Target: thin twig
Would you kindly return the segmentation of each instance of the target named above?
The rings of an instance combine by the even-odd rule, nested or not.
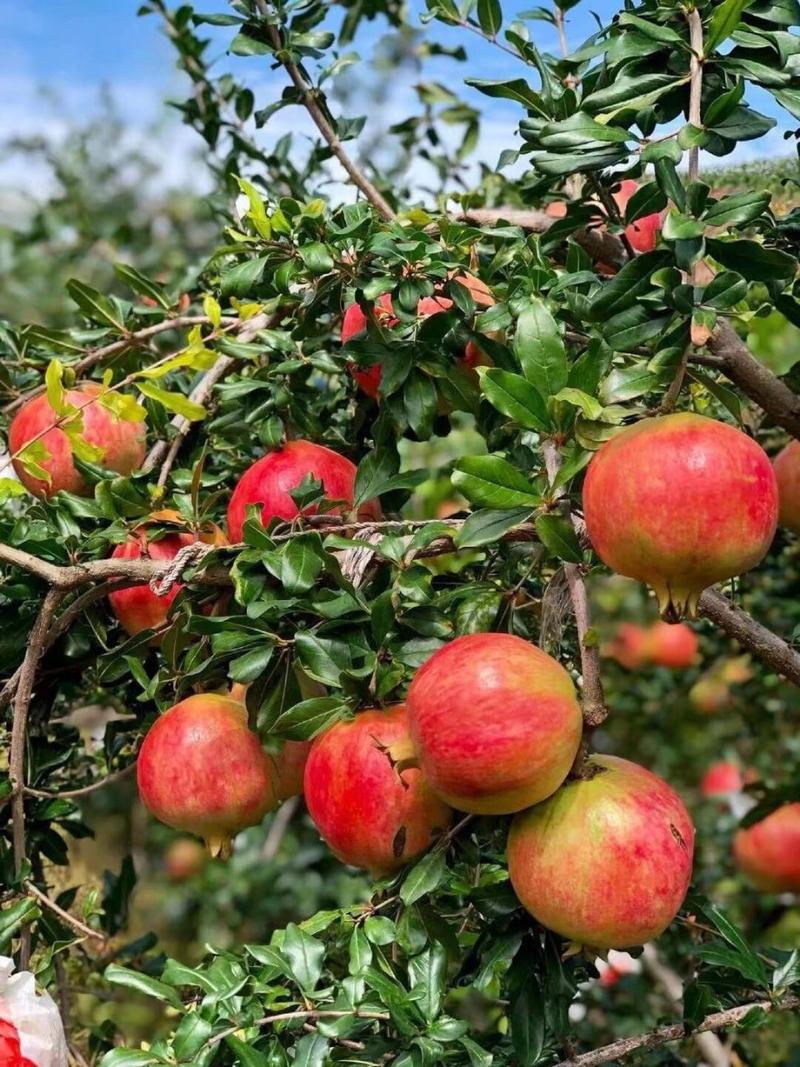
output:
[[[693,7],[686,13],[689,29],[689,42],[691,50],[690,65],[689,99],[688,122],[699,130],[702,126],[701,109],[704,41],[701,16],[697,8]],[[699,180],[699,146],[690,147],[688,162],[688,178],[690,183]]]
[[[748,1003],[723,1011],[710,1014],[696,1027],[687,1032],[683,1023],[669,1025],[647,1033],[621,1039],[603,1047],[559,1062],[555,1067],[595,1067],[618,1060],[639,1049],[649,1049],[707,1032],[720,1030],[740,1023],[751,1011],[761,1010],[767,1013],[775,1011],[792,1011],[800,1008],[800,997],[788,996],[778,1003],[768,1000]]]
[[[266,21],[266,27],[277,59],[283,66],[301,97],[302,102],[323,138],[352,181],[386,221],[392,221],[397,217],[395,212],[380,192],[359,169],[344,149],[338,135],[328,119],[319,102],[320,93],[307,83],[299,68],[291,58],[288,49],[284,47],[279,28],[274,23],[266,0],[256,0],[257,9]]]
[[[50,898],[31,881],[25,881],[25,888],[27,892],[55,914],[65,923],[77,932],[88,938],[99,941],[105,944],[108,939],[106,935],[90,927],[62,908]]]
[[[261,852],[261,859],[268,862],[274,859],[278,852],[284,837],[299,806],[300,797],[294,796],[285,800],[274,816],[264,842]]]
[[[206,1044],[213,1046],[240,1030],[253,1027],[262,1028],[282,1021],[353,1017],[362,1019],[384,1021],[389,1021],[391,1017],[388,1013],[367,1011],[363,1012],[356,1009],[347,1011],[337,1010],[319,1010],[313,1009],[286,1012],[265,1016],[252,1023],[235,1025],[213,1036]]]
[[[24,794],[44,799],[57,798],[64,798],[71,799],[86,796],[105,788],[110,785],[126,780],[134,774],[136,767],[136,761],[119,771],[113,772],[102,778],[85,786],[67,790],[50,791],[40,790],[25,786]]]

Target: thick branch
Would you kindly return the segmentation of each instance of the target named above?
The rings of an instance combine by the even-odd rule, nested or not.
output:
[[[759,623],[724,596],[713,590],[705,590],[700,599],[699,612],[719,627],[765,664],[794,684],[800,686],[800,654],[773,632]]]
[[[480,226],[493,226],[500,222],[505,222],[536,233],[545,233],[557,220],[542,211],[531,209],[520,209],[508,207],[494,208],[471,208],[453,216],[457,220],[467,221]],[[575,231],[574,238],[594,260],[618,267],[624,266],[628,259],[626,249],[619,238],[603,229],[590,227]]]
[[[794,437],[800,438],[800,398],[782,381],[757,360],[727,321],[720,320],[707,345],[710,352],[717,358],[719,369],[748,396],[758,404],[773,421],[784,428]]]
[[[267,30],[277,58],[287,72],[293,84],[300,94],[304,105],[321,135],[352,181],[386,221],[393,221],[397,215],[380,192],[359,169],[344,149],[338,135],[332,126],[318,100],[318,91],[309,85],[283,45],[279,29],[272,21],[268,5],[266,0],[256,0],[256,5],[260,13],[267,21]]]
[[[800,1009],[800,998],[788,995],[780,1002],[762,1001],[749,1003],[708,1015],[696,1028],[687,1032],[682,1023],[665,1026],[651,1032],[621,1039],[601,1048],[559,1062],[555,1067],[595,1067],[618,1060],[639,1049],[648,1049],[696,1035],[719,1030],[736,1025],[755,1009],[761,1009],[766,1013]]]
[[[690,61],[690,84],[688,122],[699,129],[702,125],[701,110],[703,55],[703,33],[701,17],[699,11],[693,7],[687,14],[690,38],[689,42],[692,51]],[[689,149],[688,176],[690,182],[698,181],[699,171],[699,145]]]

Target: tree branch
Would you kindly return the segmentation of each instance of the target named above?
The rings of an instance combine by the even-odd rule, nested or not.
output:
[[[29,636],[27,648],[20,670],[20,675],[13,705],[13,718],[9,759],[9,773],[12,789],[12,833],[15,873],[20,875],[26,858],[26,841],[24,804],[25,764],[28,714],[38,665],[53,616],[63,596],[59,589],[51,588],[47,593]],[[30,930],[25,926],[20,936],[20,969],[26,969],[30,954]]]
[[[689,27],[689,43],[692,51],[690,61],[689,105],[688,116],[689,123],[699,129],[702,125],[701,110],[703,55],[704,50],[702,20],[699,11],[693,7],[686,13]],[[688,180],[693,183],[699,179],[699,146],[690,147],[688,162]]]
[[[354,1017],[369,1020],[390,1021],[391,1017],[388,1013],[369,1011],[361,1012],[357,1008],[352,1010],[299,1010],[286,1012],[265,1016],[251,1024],[240,1024],[231,1027],[211,1037],[207,1044],[213,1046],[240,1030],[252,1027],[260,1028],[283,1021]]]
[[[299,68],[291,58],[288,50],[283,45],[279,28],[274,23],[266,0],[256,0],[257,9],[266,21],[266,27],[277,59],[283,66],[301,97],[302,101],[314,123],[325,141],[352,181],[386,221],[392,221],[397,217],[395,212],[380,192],[359,169],[344,149],[338,135],[328,119],[318,100],[319,92],[308,84]]]
[[[503,207],[495,209],[481,208],[466,209],[452,216],[457,221],[466,221],[481,226],[493,226],[500,222],[505,222],[536,233],[544,233],[558,220],[539,210]],[[593,259],[617,267],[623,267],[628,260],[626,249],[619,238],[598,226],[579,229],[574,234],[575,239]]]
[[[707,345],[708,349],[717,359],[719,369],[748,396],[758,404],[771,419],[795,437],[800,439],[800,398],[782,381],[755,358],[727,320],[720,320]]]
[[[717,591],[709,589],[702,594],[699,604],[699,612],[719,627],[765,664],[794,684],[800,686],[800,654],[773,632],[759,623]]]
[[[586,644],[591,627],[591,614],[586,588],[579,564],[565,563],[564,567],[571,598],[578,636],[582,682],[582,708],[585,727],[592,730],[603,722],[608,714],[601,678],[599,648],[595,643]],[[542,443],[542,448],[549,480],[553,483],[561,466],[561,459],[556,442],[549,438]],[[570,518],[574,529],[580,535],[582,525],[577,517],[571,514]],[[579,753],[579,762],[584,754]]]
[[[77,798],[89,795],[106,787],[111,784],[125,780],[134,774],[136,767],[136,760],[123,769],[109,774],[103,778],[82,787],[71,789],[54,791],[40,790],[25,786],[24,794],[44,799],[59,798]]]
[[[52,900],[31,881],[25,881],[25,890],[46,907],[53,912],[65,923],[77,932],[84,936],[102,942],[104,946],[108,939],[106,935],[88,926],[73,916]]]
[[[649,1049],[699,1034],[720,1030],[738,1024],[753,1010],[760,1009],[767,1013],[775,1011],[791,1011],[800,1007],[800,997],[786,996],[781,1002],[763,1001],[749,1003],[708,1015],[698,1026],[688,1032],[682,1023],[665,1026],[647,1033],[621,1039],[601,1048],[559,1062],[555,1067],[595,1067],[618,1060],[639,1049]]]

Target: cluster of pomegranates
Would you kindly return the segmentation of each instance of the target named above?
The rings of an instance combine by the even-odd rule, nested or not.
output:
[[[619,626],[613,639],[604,648],[604,654],[614,659],[629,670],[635,670],[650,664],[673,669],[686,669],[696,662],[698,651],[698,637],[685,623],[672,624],[659,620],[647,628],[631,623],[625,623]]]

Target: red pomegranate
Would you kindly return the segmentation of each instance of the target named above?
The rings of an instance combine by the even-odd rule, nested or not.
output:
[[[649,630],[647,634],[648,657],[651,663],[673,669],[682,669],[690,667],[696,660],[698,649],[698,638],[692,629],[684,623],[672,624],[659,620]]]
[[[766,892],[800,892],[800,803],[790,803],[779,808],[755,825],[737,832],[734,839],[733,850],[737,864],[757,888]]]
[[[653,213],[639,219],[625,227],[624,233],[634,250],[638,252],[647,252],[655,248],[662,224],[662,213]],[[612,195],[623,217],[628,203],[639,187],[637,182],[631,179],[627,179],[621,182],[620,189]]]
[[[711,765],[703,776],[700,787],[703,797],[709,797],[722,796],[741,791],[744,784],[742,773],[736,765],[730,762],[720,761]]]
[[[677,794],[660,778],[638,765],[613,756],[593,756],[588,762],[588,777],[569,781],[547,800],[514,818],[508,841],[508,874],[521,903],[540,923],[572,941],[599,949],[639,945],[656,937],[671,923],[685,896],[691,878],[694,831],[689,815]]]
[[[181,549],[198,541],[209,544],[224,545],[228,541],[216,525],[199,532],[187,529],[178,513],[170,510],[153,513],[150,519],[136,527],[127,541],[116,546],[112,553],[113,559],[136,559],[144,557],[160,561],[171,561]],[[159,596],[152,592],[148,584],[138,585],[109,594],[109,602],[113,613],[123,627],[130,635],[134,636],[146,629],[156,629],[165,622],[171,605],[183,587],[182,583],[176,583],[166,594]],[[148,524],[161,522],[178,524],[176,531],[157,539],[151,539],[148,535]]]
[[[779,496],[779,520],[782,525],[796,533],[800,533],[800,441],[794,440],[781,451],[774,461],[774,468],[777,480]]]
[[[630,623],[623,623],[618,628],[612,640],[603,649],[603,654],[614,659],[622,666],[630,670],[635,670],[646,664],[648,656],[647,642],[648,638],[647,631],[641,626]]]
[[[137,765],[137,778],[141,800],[155,817],[176,829],[195,834],[205,840],[212,855],[229,855],[231,838],[244,828],[257,824],[278,803],[270,763],[257,737],[248,727],[242,704],[222,695],[212,693],[192,695],[165,712],[150,729],[140,750]]]
[[[437,835],[446,829],[451,820],[451,811],[432,791],[419,769],[406,765],[412,755],[406,711],[402,704],[383,711],[374,709],[361,712],[351,721],[337,723],[314,741],[305,769],[304,793],[309,812],[322,837],[342,862],[367,869],[376,877],[392,873],[429,847]]]
[[[75,467],[69,437],[54,424],[58,418],[44,393],[22,405],[9,427],[9,452],[14,455],[35,439],[45,447],[49,457],[36,462],[51,476],[49,482],[31,475],[19,459],[13,459],[14,469],[20,481],[35,496],[48,499],[62,490],[81,495],[92,495],[92,489]],[[69,404],[82,409],[83,437],[88,443],[103,450],[103,455],[95,462],[109,470],[125,476],[140,467],[144,459],[146,428],[144,423],[121,420],[101,402],[94,402],[104,389],[97,383],[86,382],[67,392],[66,399]]]
[[[169,879],[174,882],[180,882],[188,880],[200,874],[205,866],[207,858],[207,853],[199,842],[190,838],[182,838],[172,842],[166,851],[164,858],[165,871]]]
[[[262,507],[261,519],[265,526],[273,517],[287,521],[298,518],[299,510],[290,493],[309,475],[322,483],[326,495],[331,501],[342,501],[344,506],[334,509],[333,514],[341,514],[352,507],[356,468],[350,460],[326,447],[303,440],[293,440],[264,456],[245,471],[234,489],[227,511],[228,533],[233,542],[240,542],[248,505],[259,503]],[[379,504],[374,500],[359,508],[359,517],[365,521],[381,518]],[[317,509],[313,506],[305,510],[303,514],[313,514]]]
[[[583,501],[588,534],[598,555],[614,571],[647,582],[656,592],[662,612],[669,621],[678,621],[683,614],[695,615],[700,595],[708,586],[751,569],[765,556],[774,534],[778,507],[776,479],[764,451],[741,431],[718,421],[688,412],[642,420],[612,437],[592,458],[584,484]]]
[[[374,399],[378,398],[382,369],[380,364],[364,368],[351,365],[350,370],[355,380],[363,392]],[[347,308],[344,314],[341,331],[341,342],[345,343],[366,329],[367,319],[360,306],[356,302]],[[489,288],[478,278],[468,273],[458,276],[458,282],[470,291],[476,304],[483,307],[491,306],[496,302]],[[453,307],[452,299],[440,295],[420,299],[417,306],[418,318],[425,318]],[[391,296],[385,292],[374,307],[374,312],[379,322],[389,330],[399,321],[394,314]],[[463,364],[470,368],[483,364],[485,359],[479,347],[470,340],[464,349]]]
[[[582,718],[571,677],[554,659],[535,646],[518,637],[498,632],[462,636],[440,648],[416,673],[408,690],[407,704],[411,733],[422,770],[434,790],[456,809],[483,814],[500,814],[518,811],[549,796],[562,783],[574,761],[582,734]]]

